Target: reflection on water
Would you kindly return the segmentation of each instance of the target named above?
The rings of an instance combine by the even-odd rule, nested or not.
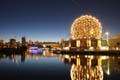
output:
[[[62,80],[67,79],[65,80],[70,80],[68,73],[69,74],[68,70],[69,72],[69,67],[68,65],[64,65],[61,61],[58,55],[54,54],[49,51],[45,50],[47,51],[43,51],[43,53],[33,54],[29,53],[29,51],[24,53],[19,54],[15,53],[11,54],[0,54],[0,80],[42,80],[40,79],[45,80]],[[67,74],[68,76],[66,76]]]
[[[59,54],[54,54],[51,52],[47,50],[43,51],[42,53],[40,52],[34,54],[33,52],[31,53],[28,51],[24,53],[19,54],[15,53],[11,54],[0,54],[0,75],[4,76],[6,77],[7,75],[10,79],[12,77],[13,80],[17,80],[18,78],[17,77],[25,77],[23,76],[27,77],[26,79],[32,80],[36,80],[34,79],[32,79],[32,77],[41,79],[41,77],[45,79],[43,80],[120,80],[120,57],[116,56],[97,56],[79,55],[75,55],[71,54],[67,55]],[[17,76],[16,78],[13,76]],[[20,80],[24,79],[25,78],[23,78]],[[16,64],[13,64],[14,63]],[[16,66],[17,65],[19,66]],[[46,79],[47,78],[49,79]]]
[[[6,59],[7,60],[8,59],[14,62],[14,63],[18,63],[18,61],[17,61],[19,56],[21,56],[21,62],[24,62],[25,61],[25,57],[26,57],[25,53],[20,53],[22,54],[17,55],[19,54],[0,54],[0,59]]]
[[[103,80],[103,71],[101,67],[102,66],[89,67],[91,66],[78,66],[73,64],[71,68],[71,79],[74,80]]]
[[[7,60],[8,59],[12,61],[13,61],[13,62],[18,64],[18,63],[19,58],[21,63],[25,62],[26,59],[30,59],[35,58],[36,60],[41,57],[45,57],[43,56],[48,57],[57,57],[57,55],[52,53],[49,51],[44,51],[40,52],[35,50],[30,50],[32,51],[27,51],[24,53],[19,54],[15,53],[16,54],[12,53],[14,54],[0,54],[0,59],[6,59]],[[34,54],[34,52],[35,52],[35,53]]]
[[[109,76],[110,76],[110,68],[115,69],[119,69],[119,73],[120,71],[120,58],[118,57],[101,56],[94,56],[78,55],[61,55],[61,60],[65,63],[71,64],[70,74],[71,80],[107,80],[105,79],[104,78],[104,73]],[[119,77],[118,79],[120,79]]]

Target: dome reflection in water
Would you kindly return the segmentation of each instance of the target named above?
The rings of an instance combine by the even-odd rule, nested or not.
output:
[[[70,74],[71,80],[103,80],[103,74],[102,63],[102,59],[99,57],[85,56],[81,56],[77,55],[75,56],[71,55],[73,56],[67,55],[63,55],[62,57],[62,61],[63,59],[65,63],[67,63],[71,64]]]

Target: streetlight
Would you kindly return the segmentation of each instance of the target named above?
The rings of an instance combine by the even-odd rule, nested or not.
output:
[[[109,45],[109,32],[104,33],[106,34],[107,45]]]

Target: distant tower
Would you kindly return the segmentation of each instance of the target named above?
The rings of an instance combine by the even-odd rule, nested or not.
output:
[[[26,40],[25,36],[23,37],[22,38],[22,46],[25,46],[26,44]]]

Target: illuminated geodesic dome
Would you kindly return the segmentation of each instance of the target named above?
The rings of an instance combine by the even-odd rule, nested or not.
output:
[[[98,19],[90,15],[84,15],[80,17],[79,17],[76,19],[75,20],[72,25],[71,28],[71,33],[72,39],[88,38],[90,38],[100,39],[101,38],[102,28],[101,24]]]

